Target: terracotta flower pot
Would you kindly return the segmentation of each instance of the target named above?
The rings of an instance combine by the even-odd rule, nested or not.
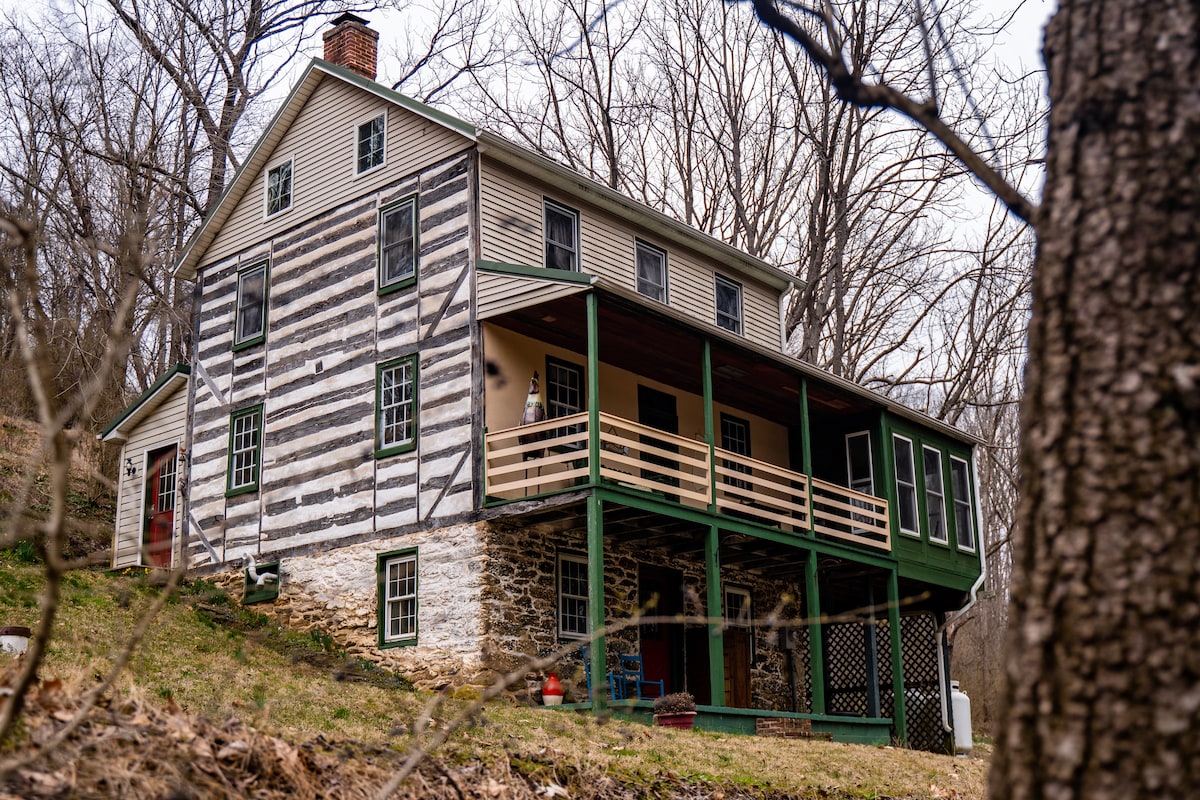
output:
[[[694,723],[697,712],[682,712],[667,714],[658,714],[653,717],[655,724],[661,726],[689,730],[693,728]]]

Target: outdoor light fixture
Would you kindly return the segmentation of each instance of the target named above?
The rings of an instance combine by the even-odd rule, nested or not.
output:
[[[131,458],[127,458],[125,462],[125,474],[129,477],[133,477],[136,473],[136,468]]]

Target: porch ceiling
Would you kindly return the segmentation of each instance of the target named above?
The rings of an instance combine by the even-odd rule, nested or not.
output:
[[[609,295],[601,295],[598,310],[600,361],[695,394],[702,394],[703,332],[682,326],[679,322],[642,305]],[[801,376],[778,363],[714,337],[712,349],[713,391],[716,402],[770,419],[784,421],[799,418]],[[490,320],[525,336],[584,355],[587,337],[585,296],[575,295],[518,310]],[[863,398],[814,382],[809,382],[809,407],[851,414],[874,407]]]

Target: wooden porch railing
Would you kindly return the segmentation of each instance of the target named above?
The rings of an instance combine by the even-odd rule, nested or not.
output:
[[[694,508],[709,508],[715,479],[716,511],[802,535],[809,531],[873,548],[891,550],[887,501],[716,447],[711,461],[706,443],[669,433],[601,411],[599,475],[603,482],[643,491]],[[588,483],[590,474],[587,412],[487,433],[485,440],[487,494],[490,498],[511,500],[563,490]]]

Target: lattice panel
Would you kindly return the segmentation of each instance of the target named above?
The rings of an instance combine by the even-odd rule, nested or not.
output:
[[[864,638],[864,627],[861,623],[848,622],[844,623],[831,623],[824,626],[826,663],[826,700],[828,712],[865,716],[868,711],[866,650]]]
[[[942,728],[940,680],[939,676],[936,619],[931,613],[901,616],[902,662],[905,688],[907,727],[910,748],[948,753],[948,738]],[[884,709],[891,709],[894,716],[894,702],[890,668],[891,660],[890,631],[886,621],[881,621],[879,627],[878,647],[881,673],[881,704]]]
[[[795,648],[793,652],[797,671],[797,682],[799,691],[797,699],[799,712],[808,713],[812,712],[811,671],[811,653],[809,633],[808,628],[794,628],[790,631],[794,638]]]

